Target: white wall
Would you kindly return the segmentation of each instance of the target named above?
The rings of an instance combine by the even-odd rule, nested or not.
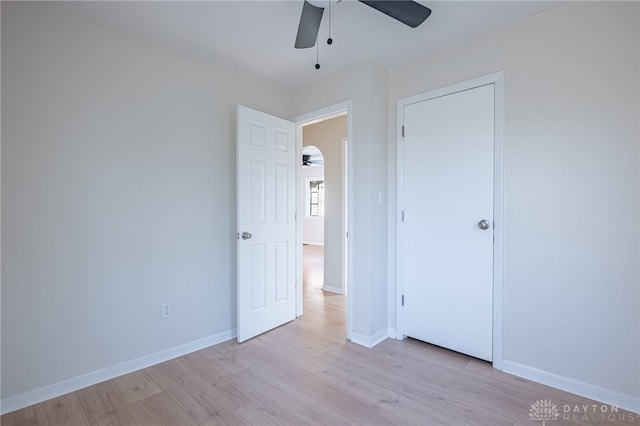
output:
[[[236,318],[235,263],[235,105],[242,104],[280,116],[289,116],[288,93],[187,58],[49,2],[2,2],[2,371],[2,401],[20,394],[210,336],[232,335]],[[160,304],[165,300],[173,303],[173,317],[160,321]]]
[[[309,216],[308,207],[310,200],[310,195],[309,182],[312,180],[324,180],[325,176],[325,170],[324,166],[315,166],[313,167],[303,167],[302,172],[303,186],[305,202],[305,207],[303,227],[303,243],[306,244],[324,246],[325,242],[325,216]]]
[[[348,100],[352,101],[352,134],[349,139],[353,161],[351,171],[353,179],[352,200],[349,235],[354,255],[349,288],[349,299],[354,302],[352,312],[352,340],[369,345],[387,336],[387,309],[388,295],[387,266],[387,223],[388,219],[386,203],[378,204],[378,193],[383,192],[385,196],[388,185],[387,175],[388,127],[388,75],[386,69],[372,61],[363,61],[316,83],[293,91],[291,95],[292,116],[309,113]]]
[[[347,135],[347,116],[344,115],[303,127],[303,145],[315,145],[322,151],[325,161],[324,172],[325,180],[324,253],[324,286],[326,290],[344,293],[343,283],[341,278],[343,257],[343,251],[342,222],[344,205],[343,207],[342,190],[343,185],[342,178],[342,141]]]
[[[395,120],[395,100],[504,69],[505,75],[504,172],[505,187],[504,326],[503,336],[505,368],[603,400],[640,410],[640,368],[639,133],[639,6],[637,2],[572,2],[424,58],[411,66],[390,72],[391,120]],[[395,128],[393,124],[390,150],[391,164],[395,164]]]

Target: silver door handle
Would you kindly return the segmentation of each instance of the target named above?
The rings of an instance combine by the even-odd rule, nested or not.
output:
[[[479,229],[484,230],[486,230],[490,228],[490,222],[486,220],[480,220],[477,225]]]
[[[243,240],[247,240],[252,238],[252,234],[246,231],[245,230],[242,234],[242,238]]]

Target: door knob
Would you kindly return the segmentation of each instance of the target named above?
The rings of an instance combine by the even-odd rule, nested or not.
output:
[[[246,231],[245,230],[242,234],[242,238],[243,240],[247,240],[252,238],[252,234]]]
[[[486,230],[490,228],[490,222],[486,220],[480,220],[477,225],[479,229],[484,230]]]

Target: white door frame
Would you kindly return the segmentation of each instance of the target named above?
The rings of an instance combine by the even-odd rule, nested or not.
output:
[[[341,198],[344,207],[341,213],[341,244],[343,256],[341,264],[341,276],[343,295],[348,293],[347,284],[349,281],[347,276],[349,259],[348,252],[348,216],[349,207],[350,203],[348,197],[349,193],[347,184],[348,180],[349,158],[348,138],[344,137],[341,140],[341,151],[342,155],[341,170],[341,178],[342,182],[341,193]]]
[[[396,141],[402,140],[402,124],[404,120],[404,106],[494,83],[495,93],[494,169],[494,227],[493,264],[493,332],[492,363],[494,368],[502,370],[503,366],[502,332],[503,328],[503,245],[504,221],[503,142],[504,72],[502,71],[398,100],[397,105],[397,124]],[[396,143],[397,202],[396,209],[396,228],[397,232],[396,247],[396,335],[399,340],[405,338],[404,331],[404,319],[402,313],[402,300],[404,292],[403,259],[403,245],[404,239],[402,221],[402,212],[404,204],[403,190],[403,162],[403,144]]]
[[[343,102],[325,107],[311,112],[294,117],[292,121],[296,124],[296,156],[301,159],[303,136],[301,131],[304,126],[347,114],[347,151],[346,180],[343,184],[347,191],[347,202],[346,211],[347,219],[346,230],[342,233],[345,238],[349,229],[353,229],[352,222],[352,211],[353,206],[352,197],[352,169],[353,132],[352,119],[352,100]],[[297,318],[303,314],[303,291],[302,248],[304,209],[302,197],[302,181],[301,168],[297,168],[296,175],[297,192],[296,215],[297,219],[296,228],[296,314]],[[347,339],[351,339],[353,305],[354,301],[353,286],[345,287],[346,282],[341,285],[345,289],[347,325],[346,334]],[[353,254],[353,245],[347,237],[346,242],[346,263],[343,255],[342,264],[347,269],[346,278],[348,284],[353,282],[352,272]]]

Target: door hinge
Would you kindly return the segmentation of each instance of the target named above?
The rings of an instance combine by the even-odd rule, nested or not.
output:
[[[401,306],[404,306],[404,301],[405,297],[403,294],[401,297]]]
[[[401,212],[401,222],[404,222],[405,218],[405,212],[403,209]]]
[[[405,137],[405,127],[403,124],[401,127],[401,133],[402,137]]]

